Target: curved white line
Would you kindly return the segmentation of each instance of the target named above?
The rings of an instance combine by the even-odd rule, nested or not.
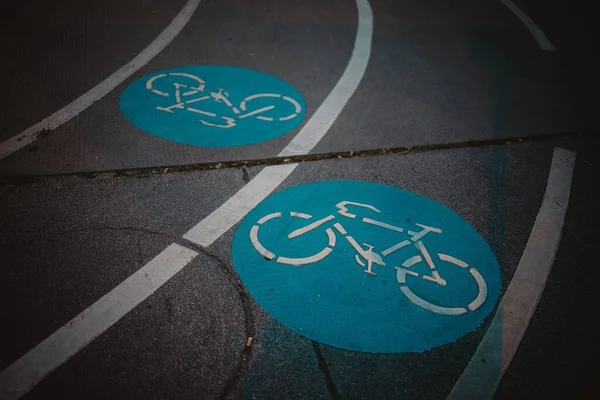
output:
[[[166,77],[168,75],[163,73],[164,74],[159,74],[150,78],[146,83],[146,89],[148,90],[152,90],[154,81],[160,78]]]
[[[406,270],[403,268],[395,267],[396,271],[396,278],[398,283],[401,284],[405,284],[406,282],[406,278],[407,270]]]
[[[282,213],[280,212],[275,212],[277,213],[272,213],[265,216],[260,219],[257,223],[260,225],[261,225],[270,220],[275,218],[282,217]]]
[[[317,228],[331,220],[335,218],[333,215],[330,215],[326,217],[313,222],[301,228],[297,229],[293,231],[289,234],[287,236],[288,239],[292,239],[296,237],[300,236]]]
[[[401,286],[401,290],[406,297],[414,304],[419,306],[427,310],[438,314],[447,315],[461,315],[467,313],[467,310],[464,308],[457,308],[441,307],[426,301],[414,294],[411,289],[406,286]]]
[[[492,320],[484,336],[466,368],[455,384],[447,399],[451,400],[474,399],[492,399],[499,384],[518,348],[540,299],[552,268],[558,248],[569,201],[571,181],[575,162],[575,153],[567,150],[555,148],[545,194],[529,238],[517,268]]]
[[[238,117],[240,119],[244,119],[248,117],[250,117],[257,114],[272,110],[272,109],[276,107],[273,105],[269,105],[271,106],[266,106],[259,109],[254,110]],[[240,111],[236,112],[239,113],[239,112]]]
[[[173,243],[151,261],[88,308],[24,355],[0,373],[0,398],[17,398],[26,393],[46,375],[58,367],[105,331],[169,280],[196,256],[196,252]],[[356,0],[359,22],[352,56],[344,73],[332,91],[312,117],[297,135],[298,141],[293,141],[280,154],[297,151],[309,152],[326,133],[358,86],[366,69],[371,49],[372,27],[372,14],[368,0]],[[241,190],[186,234],[184,238],[203,246],[210,245],[234,225],[267,196],[294,170],[297,163],[278,166],[266,167]],[[184,9],[188,15],[178,20],[181,25],[185,24],[201,0],[190,0]],[[48,125],[39,123],[38,131]]]
[[[412,257],[403,262],[402,266],[406,268],[410,268],[411,267],[417,263],[422,261],[422,257],[420,255],[416,255]]]
[[[247,102],[257,98],[268,97],[275,98],[279,98],[283,96],[279,94],[263,93],[261,94],[255,94],[247,97],[240,103],[240,107],[242,111],[246,111],[247,109]],[[258,116],[257,119],[268,121],[273,121],[273,118]],[[253,114],[248,114],[244,116],[239,118],[244,118]],[[288,96],[284,96],[284,98],[286,97]]]
[[[296,212],[292,212],[294,211],[290,212],[290,216],[296,217],[304,219],[308,219],[312,218],[312,215],[304,213]]]
[[[547,51],[556,51],[553,45],[543,32],[532,19],[515,4],[509,0],[500,0],[503,4],[513,12],[524,24],[528,29],[534,38],[538,43],[541,49]]]
[[[359,21],[352,56],[343,74],[333,89],[321,105],[291,142],[280,152],[279,156],[299,155],[309,153],[325,135],[343,109],[363,78],[370,57],[373,25],[372,13],[368,0],[356,0]],[[288,177],[298,164],[288,164],[266,167],[241,189],[222,205],[194,227],[183,236],[187,240],[204,247],[210,246],[213,242],[239,222],[245,215],[264,199]]]
[[[264,93],[260,94],[256,94],[246,97],[243,101],[243,103],[246,103],[252,100],[257,98],[268,97],[277,98],[282,97],[280,94]]]
[[[296,117],[299,114],[293,113],[295,114],[292,114],[286,117],[283,117],[279,118],[279,121],[285,121],[290,120]]]
[[[251,229],[250,233],[249,237],[250,235],[251,242],[256,250],[264,257],[270,260],[274,259],[276,256],[275,254],[265,248],[260,242],[258,238],[258,235],[259,229],[258,225],[254,225]]]
[[[475,300],[472,301],[468,306],[468,310],[474,311],[478,309],[485,301],[487,297],[487,285],[484,279],[480,273],[474,268],[470,268],[469,271],[472,275],[476,281],[478,286],[478,295]]]
[[[203,91],[205,87],[205,82],[200,78],[194,75],[186,73],[176,72],[172,72],[174,73],[170,73],[170,75],[175,76],[179,76],[186,77],[195,81],[199,84],[196,88],[192,88],[192,89],[196,89],[199,91]]]
[[[103,97],[145,65],[164,49],[180,32],[186,25],[202,0],[189,0],[180,12],[155,40],[133,59],[96,86],[63,108],[36,124],[0,144],[0,160],[36,141],[41,130],[52,130],[71,119]]]
[[[451,256],[444,254],[438,253],[438,258],[439,256],[440,260],[449,262],[454,264],[462,268],[467,268],[468,264],[452,256]]]
[[[332,230],[331,228],[327,228],[326,231],[328,238],[328,245],[332,247],[334,247],[336,243],[336,236]]]
[[[285,264],[296,266],[300,266],[317,262],[323,259],[329,255],[333,250],[332,248],[326,247],[318,253],[314,255],[308,257],[302,258],[296,258],[278,257],[276,261],[280,263]]]
[[[153,84],[155,80],[168,76],[165,74],[159,74],[149,79],[146,83],[146,89],[151,91],[156,94],[164,97],[168,97],[170,95],[169,94],[158,90],[153,88]]]
[[[295,109],[295,111],[298,115],[301,111],[301,107],[299,103],[294,99],[288,96],[283,96],[283,99],[286,100],[294,105]]]

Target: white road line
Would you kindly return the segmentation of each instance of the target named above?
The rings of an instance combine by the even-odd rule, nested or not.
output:
[[[66,361],[153,293],[198,255],[196,252],[176,244],[171,244],[151,261],[115,288],[62,327],[0,373],[0,399],[15,399],[26,394],[29,390],[49,373]]]
[[[186,25],[202,0],[189,0],[170,25],[165,28],[157,38],[133,59],[96,86],[63,108],[36,124],[0,144],[0,159],[4,158],[37,140],[39,132],[43,130],[51,130],[56,128],[74,117],[107,94],[117,86],[132,75],[156,56],[175,38]]]
[[[265,167],[262,171],[222,205],[214,211],[184,235],[184,238],[203,247],[207,247],[220,237],[239,221],[259,203],[267,197],[295,168],[298,164],[289,164],[285,165]]]
[[[198,253],[174,243],[129,278],[0,373],[0,399],[14,399],[23,395],[45,376],[66,361],[153,293],[191,261]],[[366,69],[370,54],[372,31],[372,13],[368,0],[356,0],[359,18],[354,51],[345,71],[335,87],[321,106],[298,134],[302,139],[292,141],[279,155],[308,153],[326,133],[358,86]],[[267,167],[225,203],[183,236],[187,240],[207,247],[233,226],[289,176],[298,164],[288,164],[279,166]],[[196,6],[189,8],[188,20]],[[191,0],[186,7],[193,3],[197,5],[199,1]]]
[[[468,365],[448,396],[447,400],[478,399],[483,400],[492,398],[504,374],[513,358],[530,322],[546,284],[558,249],[569,199],[570,189],[576,154],[571,151],[555,148],[545,194],[525,249],[512,280],[485,335],[471,359]]]
[[[309,153],[324,136],[337,118],[358,86],[366,70],[370,55],[373,25],[372,13],[368,0],[356,0],[358,12],[358,25],[353,52],[347,67],[334,88],[314,114],[292,141],[280,152],[279,156],[301,155]],[[266,167],[258,175],[220,207],[185,234],[184,238],[203,247],[207,247],[235,225],[251,210],[263,200],[289,176],[298,164]]]
[[[515,4],[510,0],[500,0],[503,4],[511,10],[526,26],[529,30],[532,35],[538,43],[541,49],[547,51],[556,51],[553,45],[543,32],[532,19]]]
[[[315,113],[293,140],[280,152],[278,156],[302,155],[311,151],[323,137],[330,128],[362,80],[370,57],[373,25],[373,16],[368,0],[356,0],[358,12],[358,26],[352,56],[343,74],[336,85]]]

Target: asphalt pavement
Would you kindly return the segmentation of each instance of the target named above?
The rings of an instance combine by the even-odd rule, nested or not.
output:
[[[528,0],[516,2],[553,44],[556,51],[544,51],[528,27],[501,1],[328,0],[296,2],[289,0],[201,0],[187,22],[181,18],[186,1],[64,1],[56,3],[29,1],[2,4],[1,73],[9,78],[0,101],[0,142],[6,141],[81,97],[162,37],[178,22],[182,28],[153,59],[129,65],[133,75],[107,83],[115,87],[56,128],[37,132],[34,141],[0,160],[0,296],[4,332],[0,354],[0,398],[45,398],[444,399],[472,376],[480,344],[490,340],[497,317],[506,311],[500,301],[522,269],[524,254],[550,257],[549,275],[539,274],[518,294],[515,319],[504,318],[504,335],[491,344],[493,354],[504,354],[475,385],[492,388],[486,395],[458,398],[597,398],[594,363],[598,355],[593,316],[598,302],[595,251],[598,215],[593,193],[598,180],[597,64],[583,4],[564,16],[560,7]],[[340,228],[328,228],[329,246],[320,260],[344,256],[352,277],[334,271],[300,290],[295,286],[309,275],[287,276],[283,260],[243,231],[252,222],[257,232],[290,210],[290,217],[310,219],[321,211],[282,209],[254,223],[252,211],[302,185],[333,182],[373,182],[397,189],[421,205],[404,211],[400,203],[371,194],[373,203],[392,204],[380,215],[405,215],[407,224],[437,219],[451,233],[455,217],[487,245],[455,236],[447,254],[481,257],[489,251],[497,263],[498,297],[494,297],[493,270],[430,251],[434,259],[452,262],[488,283],[481,304],[460,304],[473,322],[449,313],[438,326],[429,320],[431,314],[449,312],[434,306],[437,291],[412,299],[403,288],[392,301],[383,293],[401,281],[391,265],[375,265],[377,278],[363,275],[356,263],[378,260]],[[135,124],[124,108],[122,93],[137,80],[150,90],[148,78],[189,66],[228,66],[257,71],[294,88],[302,99],[267,93],[267,98],[297,100],[302,112],[282,135],[250,145],[203,147],[151,134]],[[263,114],[243,114],[255,98],[238,95],[261,80],[244,84],[229,76],[224,82],[174,86],[179,104],[165,113],[153,105],[148,112],[175,119],[188,108],[198,120],[180,130],[203,129],[227,136],[227,128],[210,128],[209,111],[184,99],[224,87],[226,97],[209,94],[221,106],[231,99],[233,129],[258,138],[260,132],[244,122]],[[378,322],[384,331],[402,325],[426,347],[411,351],[356,351],[363,346],[378,346]],[[322,322],[316,332],[306,325],[320,316],[301,296],[324,282],[332,286],[310,298],[347,313]],[[410,235],[424,262],[434,269],[416,233],[392,226],[392,221],[369,223]],[[355,279],[361,291],[338,297],[344,279]],[[178,267],[184,255],[155,261],[174,246],[193,256]],[[246,266],[274,269],[258,280],[247,278]],[[549,194],[555,184],[566,189],[568,206]],[[306,195],[323,205],[336,196],[314,191]],[[417,330],[423,326],[435,337],[455,336],[436,344]],[[301,242],[289,251],[306,256],[312,241]],[[576,157],[566,169],[557,167],[560,153]],[[356,323],[342,335],[332,335],[336,324]],[[357,333],[371,324],[376,337],[366,338]],[[445,298],[453,304],[474,285]],[[240,250],[241,236],[258,254]],[[385,310],[383,319],[367,317],[375,309]],[[281,245],[284,232],[267,231]],[[523,321],[524,337],[519,336],[514,320]],[[561,239],[555,255],[551,244],[553,235]],[[252,124],[278,124],[267,118]],[[527,312],[527,299],[534,299],[534,308]],[[549,202],[559,207],[545,215]],[[505,362],[511,346],[517,351]]]

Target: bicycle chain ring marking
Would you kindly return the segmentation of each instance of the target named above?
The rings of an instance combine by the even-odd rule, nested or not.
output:
[[[123,90],[119,102],[122,113],[133,125],[149,134],[175,142],[202,147],[227,147],[249,145],[271,140],[290,132],[300,125],[305,115],[306,106],[303,97],[293,86],[273,76],[252,70],[226,66],[188,66],[157,71],[135,80]]]
[[[246,216],[236,230],[232,245],[233,265],[251,295],[272,317],[297,333],[322,343],[350,350],[378,353],[419,352],[449,343],[478,328],[495,307],[501,290],[499,266],[487,243],[468,222],[441,204],[416,194],[387,185],[357,181],[326,181],[293,186],[268,197]]]

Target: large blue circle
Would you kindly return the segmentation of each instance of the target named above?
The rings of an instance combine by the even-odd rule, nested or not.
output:
[[[418,352],[448,343],[476,329],[494,308],[501,289],[499,266],[487,243],[468,222],[441,204],[411,192],[381,184],[356,181],[327,181],[294,186],[270,196],[249,213],[236,230],[232,246],[233,264],[243,282],[258,304],[277,320],[297,333],[322,343],[350,350],[377,353]],[[382,257],[386,266],[372,265],[373,275],[368,274],[365,260],[352,245],[350,237],[365,251],[367,244],[374,246],[373,251],[380,254],[407,239],[410,243]],[[299,266],[290,265],[289,261],[310,257],[327,248],[331,252],[316,262]],[[335,217],[316,228],[289,239],[289,234],[329,216]],[[439,276],[445,280],[445,286],[422,277],[435,278],[422,249],[430,256]],[[380,212],[363,206],[348,204],[344,217],[335,206],[345,201],[371,206]],[[407,275],[401,285],[396,267],[418,273],[419,277]],[[488,294],[481,304],[483,291],[475,276],[478,272]],[[425,231],[421,226],[440,229],[441,233],[431,230],[419,239],[417,233]],[[411,300],[401,287],[406,287],[421,300]],[[423,304],[435,304],[443,309],[426,308]],[[408,260],[412,260],[414,265],[404,268],[402,264]],[[450,310],[465,310],[451,315],[443,313]],[[334,226],[338,221],[345,234]]]
[[[192,145],[208,147],[223,147],[249,145],[269,140],[290,132],[300,124],[304,118],[306,106],[301,94],[294,87],[279,79],[260,72],[230,66],[188,66],[154,72],[136,80],[123,91],[120,98],[120,107],[123,113],[132,124],[148,133],[173,141]]]

